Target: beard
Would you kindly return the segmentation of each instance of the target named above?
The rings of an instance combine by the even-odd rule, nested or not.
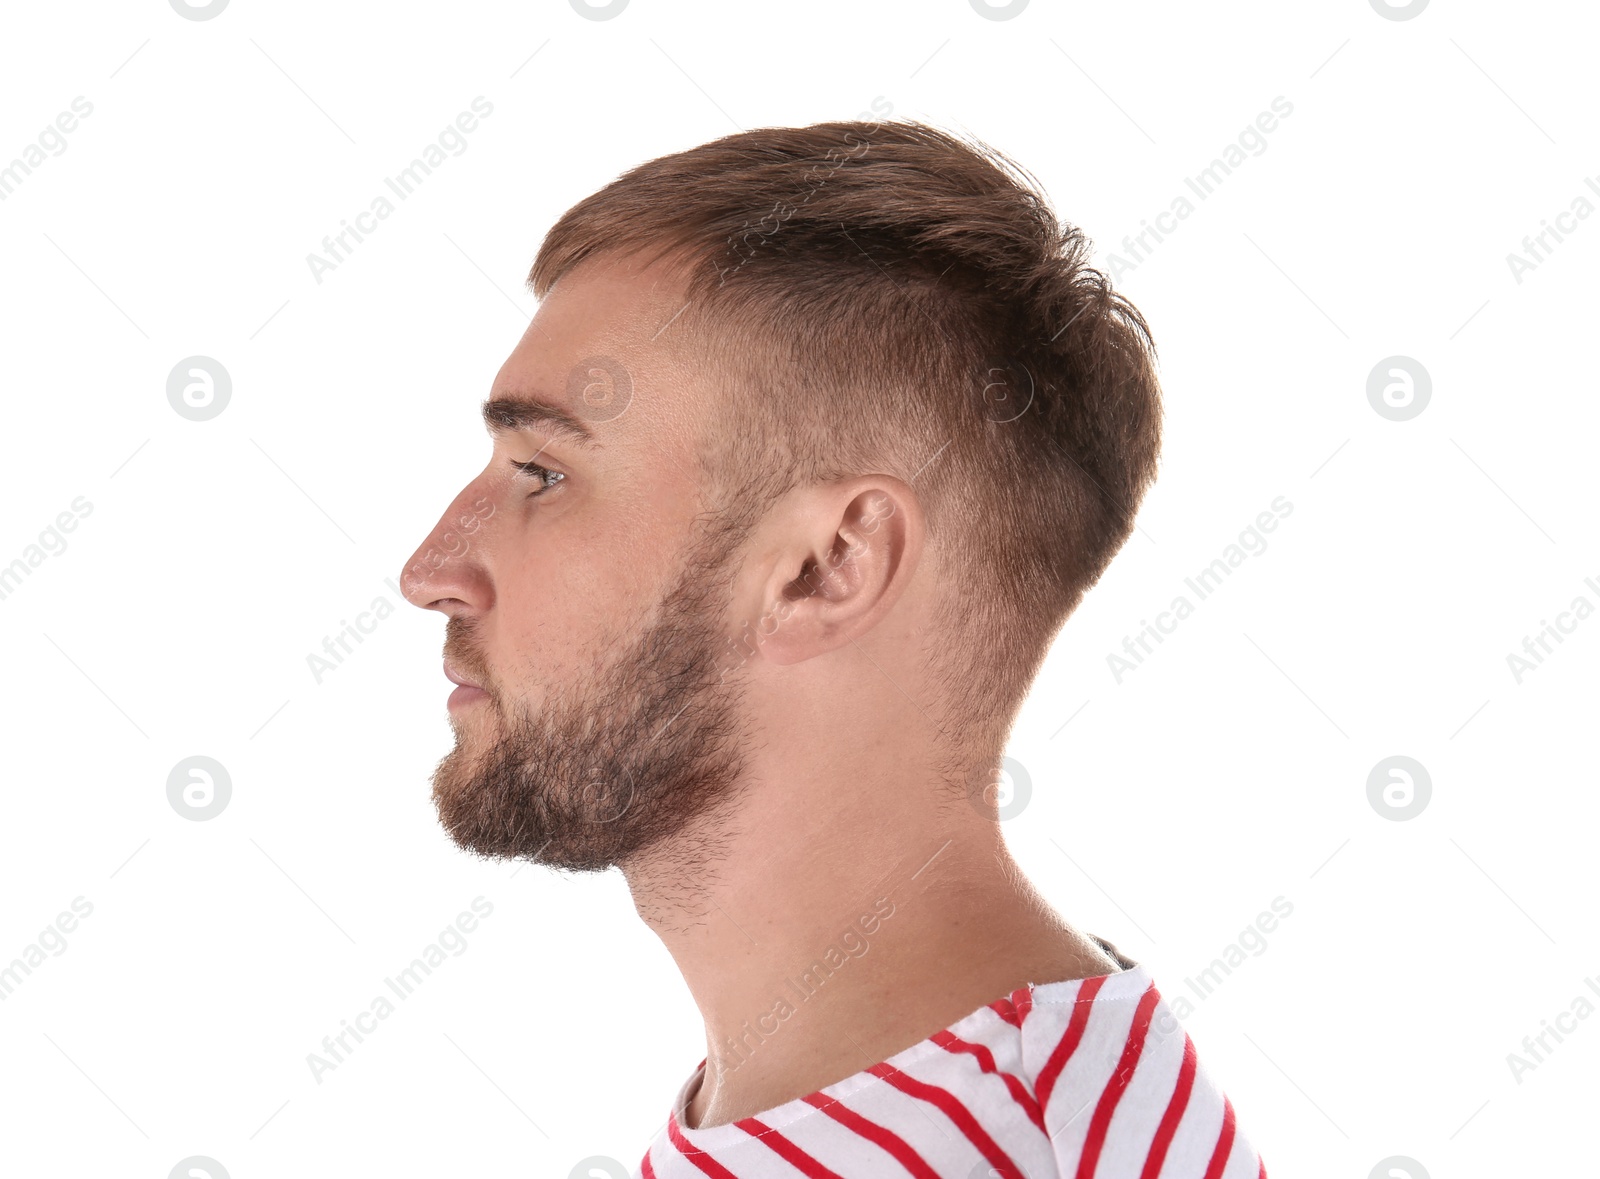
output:
[[[739,702],[724,622],[731,594],[727,567],[739,536],[729,529],[701,541],[633,640],[604,644],[592,677],[561,692],[550,692],[537,712],[493,683],[474,643],[474,621],[462,616],[447,622],[445,653],[451,663],[469,672],[489,696],[455,726],[457,744],[434,771],[432,795],[441,823],[457,846],[485,858],[517,859],[579,872],[597,872],[626,863],[732,807],[745,769]]]

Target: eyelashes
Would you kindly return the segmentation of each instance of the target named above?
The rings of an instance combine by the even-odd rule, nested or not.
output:
[[[520,473],[531,477],[536,481],[537,489],[529,494],[529,498],[534,498],[549,490],[565,478],[563,473],[551,470],[533,461],[523,462],[510,460],[511,466]]]

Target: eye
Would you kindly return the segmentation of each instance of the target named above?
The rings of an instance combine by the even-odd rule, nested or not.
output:
[[[524,462],[510,460],[511,466],[520,473],[533,477],[537,484],[537,489],[529,494],[529,498],[534,498],[544,493],[566,477],[563,473],[552,471],[532,461]]]

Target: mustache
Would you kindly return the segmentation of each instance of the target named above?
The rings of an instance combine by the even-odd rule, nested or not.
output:
[[[453,617],[447,620],[443,656],[446,661],[461,674],[488,690],[492,691],[492,680],[485,662],[481,657],[474,641],[475,624],[464,617]]]

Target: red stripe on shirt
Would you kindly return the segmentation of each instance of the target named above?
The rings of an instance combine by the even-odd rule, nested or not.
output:
[[[1011,998],[1008,996],[991,1002],[988,1006],[1004,1020],[1014,1026],[1020,1028],[1021,1020],[1012,1003]]]
[[[1197,1069],[1197,1056],[1191,1040],[1186,1033],[1181,1064],[1175,1087],[1151,1144],[1139,1179],[1157,1179],[1171,1142],[1181,1121],[1191,1093]]]
[[[1012,1002],[1019,1016],[1019,1021],[1025,1021],[1033,1008],[1033,997],[1031,987],[1023,987],[1012,994]]]
[[[961,1131],[1000,1175],[1002,1179],[1026,1179],[1025,1175],[1001,1148],[983,1129],[967,1108],[947,1090],[915,1079],[885,1062],[870,1067],[867,1071],[886,1080],[907,1095],[926,1101],[940,1109]]]
[[[667,1124],[668,1135],[673,1146],[690,1162],[713,1179],[738,1179],[734,1175],[719,1163],[706,1152],[690,1144],[678,1128],[676,1115]]]
[[[1002,1078],[1016,1103],[1023,1109],[1040,1130],[1044,1131],[1043,1115],[1037,1101],[1024,1084],[1014,1075],[999,1070],[991,1052],[986,1046],[968,1042],[957,1037],[946,1030],[934,1034],[933,1041],[952,1053],[965,1052],[973,1055],[982,1070]]]
[[[1049,1098],[1060,1075],[1082,1038],[1089,1019],[1094,997],[1108,976],[1085,979],[1075,998],[1073,1011],[1067,1028],[1038,1075],[1035,1084],[1035,1091],[1042,1109],[1048,1108]]]
[[[656,1177],[650,1159],[648,1150],[641,1162],[640,1171],[642,1179],[656,1179]]]
[[[876,1145],[894,1157],[915,1179],[940,1179],[939,1175],[912,1147],[896,1134],[870,1121],[834,1098],[815,1093],[801,1099],[817,1108],[860,1137]]]
[[[1110,1079],[1102,1092],[1088,1129],[1077,1172],[1078,1179],[1092,1179],[1111,1119],[1135,1072],[1159,996],[1152,983],[1146,989],[1140,1000],[1120,1059]]]
[[[1230,1153],[1235,1134],[1235,1118],[1231,1102],[1224,1095],[1224,1110],[1222,1124],[1217,1143],[1204,1175],[1204,1179],[1220,1179]]]
[[[734,1124],[758,1139],[810,1179],[845,1179],[836,1172],[822,1164],[783,1135],[754,1117],[742,1119]]]

